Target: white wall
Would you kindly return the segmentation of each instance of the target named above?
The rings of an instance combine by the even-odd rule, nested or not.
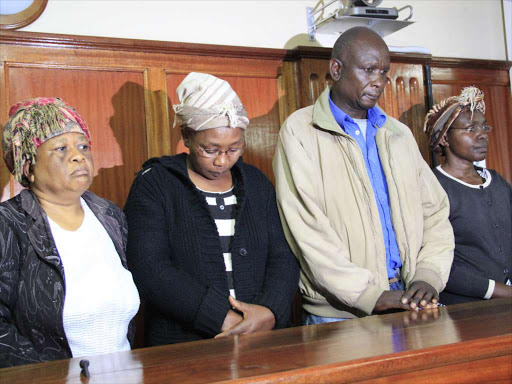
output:
[[[503,0],[503,8],[505,28],[505,33],[507,52],[507,60],[512,61],[512,0]],[[512,67],[509,71],[510,75],[511,82],[512,84]],[[511,93],[512,95],[512,88]]]
[[[277,48],[292,48],[297,45],[313,44],[307,40],[305,8],[317,4],[315,0],[257,0],[208,1],[140,0],[49,0],[47,8],[39,19],[22,30],[27,31],[171,41]],[[429,49],[433,55],[441,57],[457,57],[506,60],[506,52],[502,0],[386,0],[380,5],[399,8],[405,5],[413,5],[416,23],[386,38],[388,45],[423,46]],[[319,35],[317,45],[332,46],[334,37]]]

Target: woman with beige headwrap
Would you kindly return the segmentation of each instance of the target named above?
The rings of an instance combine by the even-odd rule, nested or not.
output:
[[[438,153],[445,156],[445,161],[433,171],[448,195],[450,202],[450,219],[455,235],[455,253],[450,275],[446,288],[440,295],[440,301],[444,304],[452,304],[478,300],[505,297],[512,297],[512,187],[494,170],[477,167],[473,164],[486,158],[488,147],[488,136],[492,130],[485,117],[484,94],[476,87],[463,88],[461,95],[447,98],[438,104],[426,115],[425,130],[429,135],[431,148]]]
[[[0,206],[0,367],[127,350],[134,333],[132,321],[139,307],[139,296],[131,275],[126,266],[125,249],[127,234],[127,225],[122,211],[112,203],[87,191],[92,182],[94,170],[90,147],[90,135],[88,127],[76,110],[58,98],[38,98],[22,102],[12,107],[3,132],[3,149],[5,162],[17,181],[27,188]]]
[[[127,249],[128,263],[145,303],[146,345],[159,345],[268,330],[288,326],[292,299],[297,289],[298,279],[298,265],[285,240],[278,214],[273,186],[260,170],[243,162],[241,156],[245,149],[245,131],[249,123],[246,111],[237,95],[226,81],[207,74],[190,73],[177,88],[179,103],[174,108],[184,142],[190,153],[152,159],[144,164],[133,185],[125,209],[130,229]]]

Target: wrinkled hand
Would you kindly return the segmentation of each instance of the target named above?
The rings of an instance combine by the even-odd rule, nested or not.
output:
[[[401,302],[402,296],[404,295],[404,291],[398,290],[394,290],[392,291],[384,291],[379,298],[376,303],[374,308],[374,312],[381,312],[390,310],[395,309],[401,309],[408,310],[409,306]]]
[[[427,309],[436,308],[438,303],[438,292],[429,284],[425,282],[421,281],[416,281],[411,284],[407,290],[403,295],[401,299],[401,303],[409,307],[408,309],[416,311],[420,309]]]
[[[243,320],[226,330],[225,331],[223,326],[221,333],[215,336],[215,338],[224,337],[234,335],[254,333],[255,332],[274,329],[275,323],[275,318],[272,312],[266,307],[254,304],[251,304],[239,301],[230,296],[229,301],[233,307],[243,313]]]
[[[242,316],[230,309],[227,314],[223,323],[221,330],[223,332],[233,327],[239,323],[243,320]]]

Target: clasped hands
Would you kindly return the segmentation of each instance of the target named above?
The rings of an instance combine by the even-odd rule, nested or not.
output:
[[[259,331],[270,330],[274,328],[275,324],[275,315],[267,308],[260,305],[246,303],[235,299],[230,296],[229,299],[230,304],[237,310],[243,314],[243,317],[236,312],[230,309],[227,314],[221,329],[222,332],[214,337],[217,338],[235,335],[253,333]]]
[[[412,283],[408,289],[405,292],[400,290],[386,291],[383,292],[377,301],[374,308],[374,312],[381,312],[393,309],[401,309],[415,311],[422,309],[428,309],[437,308],[438,304],[438,294],[434,287],[427,283],[422,281],[417,281]]]

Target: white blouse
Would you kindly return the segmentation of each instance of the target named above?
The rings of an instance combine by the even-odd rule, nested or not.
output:
[[[82,198],[81,203],[84,213],[84,219],[79,229],[75,231],[64,230],[49,218],[51,230],[64,268],[65,280],[65,299],[63,315],[64,330],[74,357],[130,350],[130,345],[127,337],[128,325],[137,312],[140,304],[138,292],[130,272],[122,266],[120,258],[108,233]]]

